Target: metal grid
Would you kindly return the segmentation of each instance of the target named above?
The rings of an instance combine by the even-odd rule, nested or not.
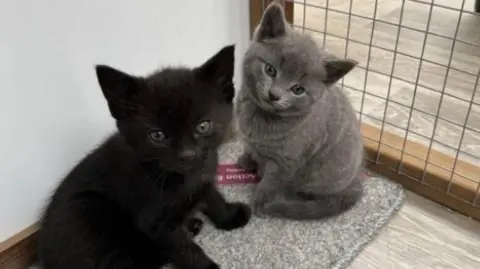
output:
[[[413,157],[423,161],[423,174],[410,177],[423,184],[430,185],[425,176],[429,169],[443,170],[449,186],[441,190],[480,208],[480,174],[466,173],[464,167],[480,168],[480,95],[479,91],[480,63],[480,16],[474,12],[475,0],[316,0],[290,1],[294,6],[293,26],[313,35],[326,50],[341,57],[352,58],[360,62],[356,70],[343,79],[341,84],[351,100],[359,116],[360,122],[376,126],[379,130],[379,136],[373,139],[378,143],[378,153],[386,146],[399,150],[399,163],[391,169],[403,174],[405,159]],[[452,182],[460,180],[476,191],[473,197],[461,197],[451,191]],[[409,140],[427,147],[426,152],[416,156],[408,147]],[[393,133],[403,139],[401,145],[389,145],[385,137],[386,132]],[[448,165],[434,161],[431,156],[436,152],[441,152],[452,160]],[[380,153],[373,161],[380,163]],[[263,7],[269,4],[263,0]]]

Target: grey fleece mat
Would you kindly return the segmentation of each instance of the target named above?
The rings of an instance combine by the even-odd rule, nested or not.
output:
[[[368,177],[365,181],[365,196],[354,208],[340,216],[322,221],[293,221],[253,217],[250,223],[242,229],[226,232],[215,230],[210,224],[204,225],[202,232],[197,236],[197,241],[204,249],[222,268],[235,269],[336,269],[347,268],[350,263],[358,254],[374,237],[379,231],[394,215],[403,203],[404,193],[401,186],[377,175],[367,172]],[[234,184],[232,185],[221,185],[220,188],[228,200],[235,200],[249,202],[255,184]],[[232,142],[225,145],[220,152],[221,163],[233,163],[242,150],[238,143]]]

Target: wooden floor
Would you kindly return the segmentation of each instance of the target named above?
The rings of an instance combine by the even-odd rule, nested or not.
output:
[[[408,139],[425,145],[454,156],[458,153],[460,158],[480,166],[480,84],[475,88],[475,81],[480,68],[480,16],[464,13],[461,17],[457,38],[466,42],[454,42],[447,37],[454,38],[462,0],[435,0],[436,4],[450,7],[446,8],[434,6],[430,24],[428,20],[431,0],[405,1],[403,16],[401,16],[402,0],[353,0],[352,13],[360,16],[352,16],[349,30],[349,16],[350,0],[328,0],[329,6],[327,16],[325,10],[327,0],[296,0],[294,6],[294,26],[310,33],[330,52],[341,57],[350,57],[360,62],[359,67],[345,78],[345,88],[357,112],[362,111],[362,121],[379,126],[385,121],[384,129],[404,137],[409,129]],[[380,235],[352,264],[352,269],[363,269],[416,268],[420,269],[437,268],[480,269],[480,223],[445,209],[439,205],[412,193],[408,193],[405,206]],[[395,60],[393,60],[398,28],[395,24],[402,24]],[[474,0],[466,0],[464,10],[473,12]],[[419,62],[425,37],[426,43],[421,67]],[[472,180],[480,183],[480,174]],[[436,118],[430,114],[441,116],[435,125]],[[425,35],[427,27],[432,34]],[[377,3],[377,11],[374,17],[375,3]],[[446,73],[449,62],[452,68]],[[327,36],[323,34],[326,25]],[[450,60],[452,47],[454,51]],[[467,129],[461,127],[467,125]]]
[[[440,269],[480,269],[480,223],[457,213],[452,212],[431,201],[412,193],[408,192],[405,205],[395,218],[387,225],[377,239],[370,244],[351,265],[350,269],[428,269],[433,268]]]

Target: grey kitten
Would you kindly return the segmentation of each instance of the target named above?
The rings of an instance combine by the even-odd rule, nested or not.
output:
[[[282,7],[274,2],[264,12],[262,20],[255,32],[254,39],[244,57],[243,70],[243,84],[238,94],[234,112],[237,122],[237,130],[246,152],[238,159],[238,165],[253,172],[257,172],[262,178],[255,191],[253,205],[255,214],[294,219],[318,219],[337,215],[349,209],[361,198],[363,191],[362,179],[360,173],[363,162],[363,144],[356,115],[348,99],[335,83],[349,72],[357,65],[357,61],[340,59],[321,50],[309,35],[293,30],[285,19]]]

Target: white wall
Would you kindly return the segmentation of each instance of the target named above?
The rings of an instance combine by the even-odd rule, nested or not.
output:
[[[242,0],[134,0],[41,0],[0,0],[0,237],[0,242],[36,221],[39,212],[53,187],[83,155],[113,130],[113,122],[108,113],[107,107],[96,81],[93,66],[99,63],[108,64],[134,74],[144,74],[164,64],[184,63],[190,65],[200,64],[225,45],[236,43],[237,60],[244,51],[248,42],[248,1]]]

